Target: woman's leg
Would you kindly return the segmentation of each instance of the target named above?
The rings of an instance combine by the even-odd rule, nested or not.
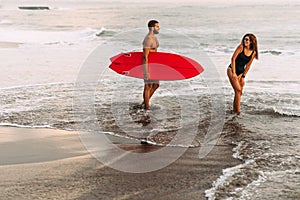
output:
[[[227,74],[229,78],[231,84],[234,90],[235,94],[233,104],[233,111],[239,113],[240,113],[240,101],[242,93],[242,88],[241,84],[239,80],[239,78],[233,78],[233,73],[231,68],[228,68],[227,70]]]
[[[239,76],[238,79],[238,84],[240,85],[240,89],[236,91],[237,95],[236,106],[236,112],[239,113],[240,113],[240,106],[241,98],[243,90],[244,84],[244,79]]]
[[[235,90],[235,101],[234,99],[235,106],[234,111],[239,114],[240,112],[240,107],[241,93],[240,92],[236,92]]]
[[[233,102],[233,112],[237,112],[236,105],[236,94],[235,94]]]

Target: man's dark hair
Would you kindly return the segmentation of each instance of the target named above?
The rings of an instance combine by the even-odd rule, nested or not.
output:
[[[160,23],[156,20],[150,20],[148,23],[148,27],[154,27],[156,23]]]

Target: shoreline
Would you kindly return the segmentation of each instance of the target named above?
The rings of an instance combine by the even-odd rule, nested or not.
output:
[[[233,158],[232,153],[233,146],[223,144],[215,147],[206,157],[200,160],[198,157],[199,148],[189,148],[178,160],[166,167],[156,171],[140,174],[136,174],[121,172],[108,167],[104,165],[90,155],[84,147],[75,131],[67,131],[48,129],[36,129],[5,127],[0,127],[0,177],[1,181],[0,192],[0,199],[32,199],[36,198],[43,199],[49,198],[54,199],[153,199],[206,199],[204,190],[211,189],[213,181],[217,180],[222,174],[222,170],[239,164],[242,162]],[[114,143],[120,147],[125,148],[131,151],[141,152],[145,151],[145,145],[142,145],[135,141],[125,139],[115,138]],[[148,150],[151,151],[157,147],[150,145],[146,145]]]

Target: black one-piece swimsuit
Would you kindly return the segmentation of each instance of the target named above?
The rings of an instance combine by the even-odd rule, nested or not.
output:
[[[243,50],[241,53],[239,53],[235,61],[236,71],[237,76],[238,76],[243,73],[244,73],[245,69],[245,65],[251,60],[252,55],[254,51],[253,50],[250,56],[246,56],[244,52],[244,47]],[[230,63],[229,68],[231,68],[231,64]]]

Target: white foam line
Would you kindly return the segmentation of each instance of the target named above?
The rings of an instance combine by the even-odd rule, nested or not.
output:
[[[10,123],[0,123],[0,126],[12,127],[23,128],[48,128],[52,129],[54,128],[49,125],[37,126],[22,125]]]
[[[215,195],[218,188],[222,186],[227,180],[235,174],[241,171],[239,170],[253,161],[245,161],[247,162],[233,167],[224,169],[222,170],[223,174],[215,181],[214,181],[212,185],[213,187],[207,190],[205,190],[205,195],[208,199],[209,200],[213,200],[215,199]]]
[[[246,199],[247,196],[249,199],[249,195],[248,194],[250,193],[247,193],[247,188],[255,187],[253,186],[259,185],[264,182],[266,181],[266,179],[264,175],[261,175],[260,175],[257,180],[256,180],[252,182],[246,186],[246,189],[243,190],[241,194],[241,198],[240,196],[241,199]],[[261,173],[263,174],[263,172]]]
[[[147,143],[152,145],[159,146],[174,147],[178,147],[187,148],[187,147],[191,148],[198,147],[197,145],[185,145],[177,144],[179,145],[173,144],[164,144],[153,142],[154,141],[145,140]],[[111,132],[101,132],[102,134],[106,134],[121,138],[122,138],[138,141],[144,141],[144,139],[140,139],[126,136],[119,135],[115,133]]]
[[[230,175],[231,177],[234,173],[239,171],[240,167],[238,166],[237,166],[233,168],[229,168],[226,170],[231,170],[231,173],[226,175],[224,174],[225,170],[223,170],[223,175],[219,177],[216,181],[214,181],[212,185],[213,187],[207,190],[205,190],[205,197],[209,198],[207,199],[210,200],[214,200],[215,198],[215,196],[217,188],[225,182]],[[235,169],[236,169],[236,171],[232,170]]]
[[[246,160],[245,162],[236,166],[229,168],[223,169],[222,171],[222,175],[215,181],[213,183],[211,188],[205,191],[205,195],[208,199],[209,200],[214,200],[216,192],[220,186],[221,186],[231,177],[235,174],[241,171],[240,170],[240,169],[249,164],[255,161],[251,160]],[[233,156],[235,158],[243,160],[239,153],[240,152],[239,150],[242,146],[244,144],[243,142],[239,142],[235,148],[233,150],[234,153]]]

